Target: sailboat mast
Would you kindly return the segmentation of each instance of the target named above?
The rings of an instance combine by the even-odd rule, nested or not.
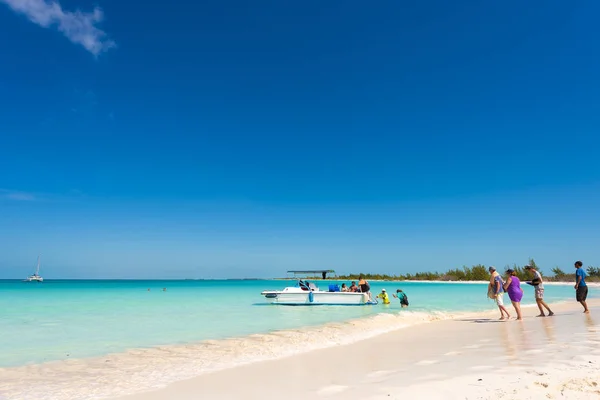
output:
[[[40,263],[40,255],[38,255],[37,264],[36,273],[34,274],[39,275]]]

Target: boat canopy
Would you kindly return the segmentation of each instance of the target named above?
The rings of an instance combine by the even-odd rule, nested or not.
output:
[[[295,278],[298,275],[314,275],[319,274],[323,277],[321,278],[326,280],[327,274],[334,274],[335,276],[335,270],[329,269],[326,270],[324,269],[320,270],[290,270],[286,272],[289,274],[293,274]]]

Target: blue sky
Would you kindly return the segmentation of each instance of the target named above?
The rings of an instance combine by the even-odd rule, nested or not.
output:
[[[0,278],[19,278],[29,273],[40,252],[46,278],[155,278],[276,276],[290,268],[334,268],[342,272],[363,271],[394,273],[437,270],[478,263],[504,265],[535,259],[548,271],[557,264],[568,270],[576,258],[588,265],[599,265],[600,181],[600,65],[598,16],[600,5],[591,1],[480,2],[476,1],[382,1],[371,4],[355,1],[253,2],[229,1],[138,3],[110,0],[90,1],[0,0],[0,25],[7,40],[0,41],[0,265]]]

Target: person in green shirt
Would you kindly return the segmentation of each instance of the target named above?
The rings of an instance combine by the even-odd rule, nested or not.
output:
[[[401,289],[397,289],[396,294],[393,295],[394,298],[398,298],[402,307],[408,307],[409,304],[407,296]]]

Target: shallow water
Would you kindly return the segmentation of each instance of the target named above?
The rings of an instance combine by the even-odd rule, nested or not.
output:
[[[293,307],[266,305],[259,293],[265,289],[279,289],[292,284],[292,281],[260,280],[234,281],[49,281],[42,283],[26,283],[18,281],[0,281],[0,330],[2,337],[0,344],[0,368],[58,360],[97,356],[139,348],[232,338],[242,338],[252,334],[262,334],[280,330],[289,330],[367,317],[383,313],[401,317],[407,320],[416,315],[444,315],[453,313],[494,309],[494,303],[486,298],[485,284],[464,284],[393,282],[371,282],[373,293],[385,288],[390,292],[400,287],[408,294],[411,307],[402,311],[396,299],[389,307],[381,305],[358,307]],[[547,286],[545,295],[548,302],[570,300],[575,296],[571,286]],[[524,304],[533,304],[533,290],[525,285]],[[590,297],[597,297],[597,290],[590,290]],[[331,282],[321,282],[322,288]]]

